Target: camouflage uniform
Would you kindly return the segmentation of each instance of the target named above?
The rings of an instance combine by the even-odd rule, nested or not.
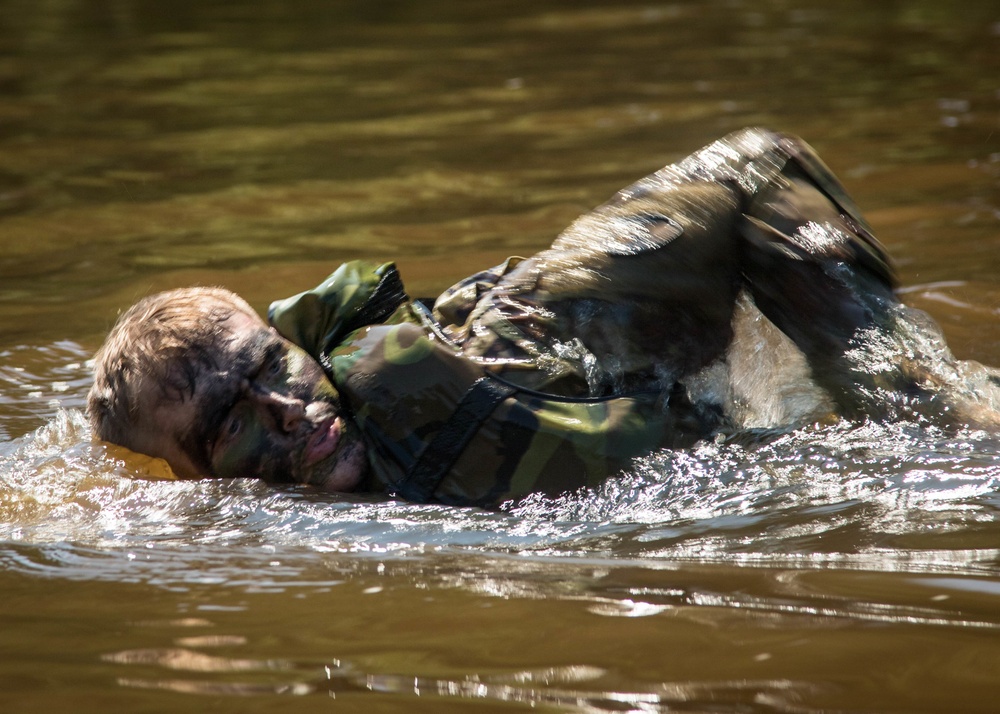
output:
[[[408,298],[393,264],[346,263],[317,288],[271,305],[271,324],[322,363],[364,436],[372,469],[367,489],[394,492],[413,500],[487,505],[531,492],[554,493],[599,482],[627,466],[631,459],[659,448],[686,446],[725,426],[725,415],[712,405],[689,401],[684,380],[723,357],[731,339],[734,304],[741,289],[750,292],[766,314],[802,348],[811,362],[832,366],[853,334],[879,318],[869,296],[890,296],[893,277],[887,258],[834,177],[801,140],[760,130],[743,130],[620,191],[612,200],[577,220],[548,249],[528,259],[514,259],[462,281],[439,297],[432,310]],[[834,376],[824,385],[836,389],[841,378]],[[800,292],[820,294],[811,303]]]

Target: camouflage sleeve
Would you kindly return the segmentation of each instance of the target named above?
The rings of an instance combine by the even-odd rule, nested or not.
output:
[[[272,303],[268,311],[268,321],[284,336],[297,344],[318,359],[330,352],[348,335],[362,326],[382,322],[398,308],[407,298],[401,279],[394,264],[390,262],[380,264],[363,261],[352,261],[343,264],[322,283],[314,289]]]

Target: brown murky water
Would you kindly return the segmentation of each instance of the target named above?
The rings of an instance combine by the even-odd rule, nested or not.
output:
[[[760,123],[805,136],[841,177],[898,261],[907,303],[932,312],[958,355],[1000,365],[1000,7],[994,2],[743,0],[648,2],[308,2],[0,0],[0,585],[0,708],[7,712],[521,711],[658,712],[995,711],[1000,673],[1000,441],[979,433],[948,435],[906,424],[801,430],[760,448],[714,445],[650,458],[597,491],[513,504],[500,513],[325,497],[253,484],[158,481],[156,468],[93,444],[78,411],[89,383],[85,362],[120,309],[149,290],[193,283],[223,284],[256,305],[310,287],[346,258],[394,258],[414,294],[431,294],[477,268],[545,246],[569,221],[616,189],[736,128]]]

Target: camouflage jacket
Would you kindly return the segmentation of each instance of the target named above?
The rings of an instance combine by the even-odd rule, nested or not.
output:
[[[322,364],[364,437],[371,469],[365,490],[395,493],[412,500],[489,506],[530,492],[558,493],[569,489],[596,484],[625,467],[632,458],[663,446],[688,445],[706,432],[698,421],[679,417],[679,409],[665,410],[665,396],[656,390],[615,398],[557,396],[517,387],[491,373],[488,362],[464,356],[459,347],[445,337],[429,310],[407,297],[395,265],[356,261],[344,264],[317,288],[272,304],[268,319],[281,333],[304,348]],[[482,286],[486,272],[470,278]]]
[[[370,490],[392,491],[412,500],[488,505],[532,492],[555,493],[599,482],[655,448],[689,445],[726,424],[722,406],[693,397],[689,387],[701,372],[723,362],[733,342],[733,316],[738,295],[743,291],[805,353],[816,377],[841,405],[850,405],[857,373],[845,368],[842,357],[854,335],[872,324],[880,308],[870,298],[890,304],[894,274],[887,257],[842,187],[807,145],[796,138],[751,128],[733,134],[633,184],[573,223],[547,250],[471,276],[443,294],[431,309],[409,298],[393,264],[347,263],[317,288],[272,305],[269,318],[278,330],[322,362],[365,438],[371,466]]]

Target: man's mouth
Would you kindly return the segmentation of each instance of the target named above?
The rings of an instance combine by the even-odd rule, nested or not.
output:
[[[334,453],[339,445],[343,429],[343,420],[339,417],[331,417],[321,422],[309,439],[303,452],[303,459],[302,463],[304,467],[309,467],[328,457]]]

